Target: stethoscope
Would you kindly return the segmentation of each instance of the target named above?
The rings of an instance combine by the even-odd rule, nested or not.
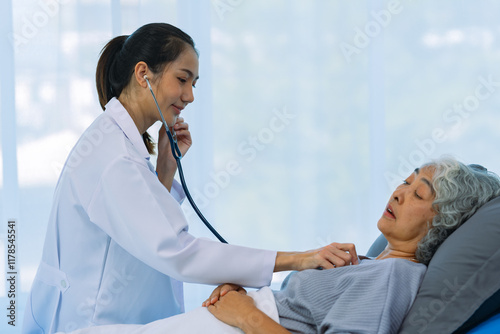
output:
[[[196,213],[205,225],[223,244],[228,242],[215,230],[204,216],[196,205],[190,194],[185,181],[183,173],[182,166],[180,161],[182,157],[180,150],[177,143],[177,139],[174,129],[170,130],[165,120],[156,98],[149,81],[147,75],[144,75],[144,79],[146,80],[148,87],[152,95],[158,110],[161,117],[161,120],[166,130],[169,140],[172,153],[176,161],[181,182],[184,192],[190,203],[192,207]]]

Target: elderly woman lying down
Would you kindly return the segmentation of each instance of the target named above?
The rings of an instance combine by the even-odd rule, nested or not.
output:
[[[375,259],[362,259],[357,266],[351,255],[346,253],[343,262],[337,262],[335,268],[324,270],[308,270],[291,274],[281,290],[273,292],[266,287],[248,294],[240,287],[229,284],[218,287],[201,307],[184,314],[142,325],[119,325],[101,326],[79,330],[74,334],[116,333],[320,333],[396,333],[415,298],[428,263],[439,246],[445,239],[484,204],[500,194],[500,180],[498,176],[477,165],[465,165],[451,158],[431,162],[417,169],[394,191],[377,225],[388,241],[387,248]]]

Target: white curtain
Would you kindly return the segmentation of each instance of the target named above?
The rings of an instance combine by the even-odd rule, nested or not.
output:
[[[307,250],[335,241],[356,243],[359,253],[365,252],[378,234],[376,223],[395,185],[423,162],[448,153],[466,162],[481,164],[500,173],[498,146],[500,139],[500,79],[499,4],[491,1],[369,1],[297,0],[293,1],[239,0],[2,0],[0,7],[0,90],[1,126],[0,233],[2,242],[0,265],[4,269],[8,219],[17,219],[18,325],[22,319],[24,303],[39,262],[55,184],[67,154],[86,127],[101,112],[94,86],[95,67],[101,47],[113,36],[130,33],[149,22],[169,22],[193,36],[200,54],[200,78],[195,93],[196,101],[183,112],[191,127],[194,145],[183,161],[188,185],[205,215],[230,243],[279,250]],[[187,309],[198,306],[212,288],[186,284]],[[211,237],[186,203],[184,207],[194,235]],[[0,303],[8,302],[3,278],[0,282]],[[18,332],[4,321],[0,323],[1,333]],[[273,286],[278,287],[283,275],[276,275]]]

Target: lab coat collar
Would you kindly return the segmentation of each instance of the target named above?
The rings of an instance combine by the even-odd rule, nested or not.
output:
[[[133,120],[130,115],[117,98],[113,97],[105,106],[105,112],[110,114],[109,115],[113,118],[129,140],[131,141],[134,146],[143,157],[148,160],[150,159],[150,155],[144,143],[142,136],[139,132]]]

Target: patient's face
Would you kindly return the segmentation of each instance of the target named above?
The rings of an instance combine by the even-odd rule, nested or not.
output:
[[[436,213],[432,208],[432,204],[435,198],[435,192],[432,186],[432,179],[434,170],[430,165],[421,169],[418,169],[406,179],[403,182],[393,193],[385,210],[377,225],[379,229],[391,244],[406,247],[408,251],[413,251],[417,244],[427,232],[431,222]]]

